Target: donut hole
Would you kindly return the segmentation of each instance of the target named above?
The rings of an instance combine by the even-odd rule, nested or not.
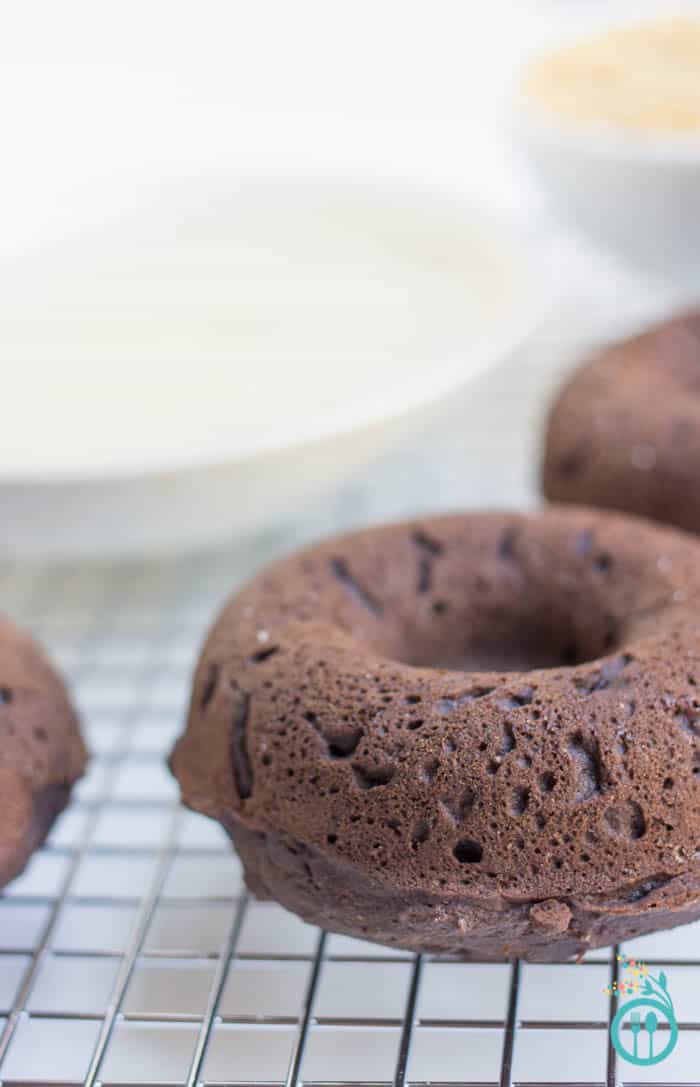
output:
[[[340,610],[329,617],[367,649],[386,660],[421,668],[478,673],[519,673],[584,665],[618,652],[641,626],[653,624],[653,608],[645,615],[631,610],[630,584],[642,584],[647,595],[663,604],[669,582],[664,570],[633,549],[631,554],[614,532],[606,534],[594,518],[589,524],[580,515],[567,520],[491,516],[466,518],[461,532],[438,521],[432,531],[397,529],[363,540],[361,545],[340,547],[326,567],[334,584],[334,597]]]
[[[386,656],[412,666],[470,672],[526,672],[538,669],[574,667],[603,657],[618,649],[621,634],[610,616],[596,606],[594,597],[576,599],[573,594],[550,594],[546,599],[543,588],[540,600],[533,600],[531,592],[507,596],[501,590],[485,601],[476,596],[468,601],[452,601],[448,616],[436,620],[433,612],[407,617],[399,629],[386,631],[386,636],[376,648]]]

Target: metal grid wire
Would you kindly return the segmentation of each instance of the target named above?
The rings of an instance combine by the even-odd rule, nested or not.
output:
[[[93,754],[90,770],[43,850],[0,900],[0,1079],[3,1084],[245,1084],[352,1083],[569,1084],[700,1083],[700,929],[696,926],[650,937],[625,948],[665,967],[682,1027],[677,1051],[662,1065],[643,1070],[617,1061],[606,1029],[616,1008],[602,991],[615,975],[614,951],[589,954],[581,965],[467,964],[431,957],[418,957],[315,930],[276,906],[247,898],[237,863],[218,827],[178,806],[176,789],[162,761],[182,723],[190,670],[206,624],[221,600],[249,572],[248,561],[230,554],[148,564],[23,566],[0,569],[2,608],[33,629],[71,679]]]

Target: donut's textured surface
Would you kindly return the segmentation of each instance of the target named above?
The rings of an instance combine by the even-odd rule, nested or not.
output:
[[[44,840],[55,818],[67,804],[71,786],[82,773],[86,760],[86,753],[80,734],[77,719],[62,682],[38,647],[30,637],[4,618],[0,618],[0,796],[2,803],[2,819],[0,823],[0,889],[21,872],[32,853]]]
[[[577,370],[558,396],[549,417],[543,468],[543,493],[553,501],[575,502],[628,511],[700,534],[700,311],[683,315],[603,351]]]
[[[195,675],[188,726],[171,757],[185,803],[222,821],[239,849],[249,887],[326,928],[403,947],[484,958],[557,959],[700,915],[700,571],[700,542],[681,533],[621,515],[561,507],[529,515],[473,514],[388,526],[324,543],[270,566],[229,602],[210,633]]]

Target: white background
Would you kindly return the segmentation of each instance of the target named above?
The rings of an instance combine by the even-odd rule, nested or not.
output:
[[[201,2],[30,2],[4,6],[0,23],[0,70],[2,165],[0,181],[0,226],[6,243],[75,224],[104,199],[104,187],[117,184],[123,192],[142,179],[246,167],[407,178],[461,191],[476,191],[493,205],[526,211],[535,197],[508,148],[506,131],[509,80],[526,50],[558,30],[611,7],[599,0],[439,0],[429,3],[364,0],[342,3],[319,0],[205,0]]]
[[[399,460],[358,504],[351,520],[403,514],[429,501],[434,508],[483,502],[518,505],[532,499],[538,420],[556,382],[580,352],[633,321],[647,320],[665,301],[656,288],[560,232],[514,149],[512,95],[516,70],[530,50],[579,25],[607,18],[612,10],[640,11],[640,3],[585,0],[442,0],[431,2],[295,0],[204,0],[200,2],[29,2],[5,6],[0,15],[0,249],[10,263],[14,252],[100,229],[107,207],[137,205],[144,185],[170,186],[191,178],[257,173],[284,177],[294,173],[392,183],[472,198],[475,203],[529,229],[537,247],[561,249],[563,289],[551,308],[549,326],[515,378],[496,375],[455,406],[455,416]],[[472,456],[475,447],[490,458],[491,474],[484,475]],[[667,9],[661,0],[643,7]]]

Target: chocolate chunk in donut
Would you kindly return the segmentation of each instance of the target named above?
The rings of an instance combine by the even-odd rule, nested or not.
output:
[[[700,540],[634,518],[571,506],[530,514],[469,514],[381,527],[320,544],[269,566],[227,604],[207,639],[196,673],[187,727],[170,759],[186,803],[220,820],[236,843],[250,889],[331,930],[407,948],[490,960],[519,956],[540,960],[563,958],[700,915],[700,820],[696,798],[700,782],[700,629]]]

